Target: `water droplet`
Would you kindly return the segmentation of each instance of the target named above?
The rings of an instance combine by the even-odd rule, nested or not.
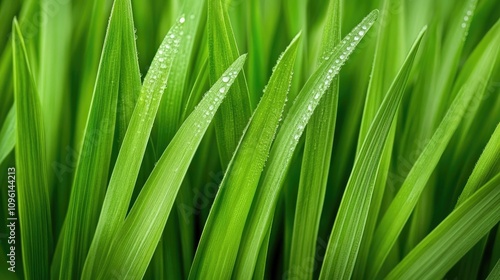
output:
[[[185,22],[185,18],[183,17],[181,17],[179,21],[180,23],[184,23]]]
[[[345,59],[345,55],[342,55],[341,54],[340,59],[344,60],[342,59]]]
[[[211,106],[210,104],[209,109],[211,112],[214,108],[214,106],[212,105]]]
[[[226,83],[229,82],[230,78],[229,80],[229,77],[225,76],[222,78],[222,81]]]
[[[464,16],[464,21],[468,21],[469,19],[469,17],[468,16]]]
[[[220,88],[219,92],[222,93],[223,93],[227,90],[223,87],[221,88]]]
[[[364,31],[360,31],[357,33],[361,36],[365,35],[364,34]]]
[[[466,26],[466,23],[462,23],[461,26],[462,28],[466,28],[467,24]]]
[[[355,41],[356,39],[356,41],[360,39],[360,37],[359,36],[355,36],[354,39]]]
[[[307,108],[309,112],[310,111],[313,111],[313,107],[310,103]]]
[[[319,99],[320,95],[320,93],[318,93],[314,96],[314,100],[315,98],[316,100]]]

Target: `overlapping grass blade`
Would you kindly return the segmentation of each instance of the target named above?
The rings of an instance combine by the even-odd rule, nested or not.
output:
[[[307,278],[311,279],[315,263],[303,261],[314,259],[317,238],[330,166],[338,103],[339,85],[339,79],[337,76],[330,86],[309,122],[306,133],[305,145],[300,177],[291,245],[289,267],[299,267],[303,268]],[[327,17],[322,40],[321,53],[326,53],[340,43],[342,0],[332,0],[329,5]]]
[[[246,223],[235,269],[236,274],[247,272],[253,274],[259,253],[267,234],[270,234],[270,229],[279,194],[289,168],[290,162],[304,129],[325,92],[329,87],[345,62],[352,53],[357,45],[376,20],[379,11],[373,11],[330,52],[325,56],[325,60],[309,79],[290,108],[271,149],[268,165],[264,172],[253,201],[249,216]]]
[[[53,0],[41,0],[41,10],[48,11],[54,7],[57,7],[57,13],[42,12],[41,27],[40,25],[39,72],[38,82],[41,103],[45,121],[47,156],[48,161],[51,163],[56,160],[57,150],[60,145],[61,137],[61,117],[65,91],[68,73],[68,64],[71,34],[71,25],[67,23],[71,20],[71,4]],[[53,180],[54,173],[49,173],[49,185]]]
[[[330,238],[319,279],[349,279],[352,274],[363,235],[377,176],[377,171],[388,135],[402,99],[412,66],[426,28],[424,28],[415,41],[402,67],[399,71],[369,129],[364,142],[357,157],[342,199]]]
[[[404,60],[406,49],[404,40],[405,2],[400,0],[384,0],[382,8],[379,27],[372,68],[364,105],[357,145],[357,152],[356,156],[359,156],[361,148],[366,139],[367,133],[379,109],[381,104],[400,68]],[[398,116],[397,114],[384,146],[384,151],[377,170],[377,177],[371,201],[363,237],[361,241],[355,278],[365,278],[364,274],[366,265],[373,232],[375,228],[386,187],[390,164],[392,156],[396,125],[398,121]]]
[[[99,0],[92,0],[92,11],[89,22],[79,28],[87,30],[86,39],[86,43],[83,52],[86,59],[82,62],[82,71],[81,82],[77,106],[75,137],[76,143],[74,143],[76,147],[80,147],[87,123],[88,113],[90,109],[97,75],[105,37],[106,29],[108,22],[110,10],[110,5],[113,1],[107,1],[103,2]]]
[[[473,195],[476,191],[496,174],[500,173],[500,124],[498,124],[494,132],[483,151],[458,200],[457,205],[458,207],[460,205]],[[487,241],[487,238],[483,238],[476,246],[468,252],[458,265],[459,275],[467,276],[467,278],[472,278],[476,276],[481,265],[481,261]]]
[[[215,119],[216,134],[220,157],[223,168],[226,168],[238,144],[244,129],[247,124],[251,114],[249,96],[245,75],[241,74],[238,78],[231,90],[232,91],[217,113]],[[223,0],[212,0],[208,2],[208,24],[209,66],[209,77],[211,82],[214,82],[224,71],[239,55],[228,14],[223,4]]]
[[[470,197],[483,185],[495,175],[500,171],[500,124],[498,124],[494,132],[484,150],[467,182],[467,183],[462,192],[457,203],[457,207],[464,202]]]
[[[189,79],[189,72],[192,68],[191,63],[194,57],[195,53],[193,52],[198,31],[203,20],[202,13],[206,5],[204,0],[188,0],[183,3],[184,6],[182,10],[186,17],[183,21],[184,31],[183,39],[180,43],[179,49],[173,64],[176,70],[171,72],[169,79],[169,85],[166,89],[163,95],[157,117],[158,135],[156,143],[157,153],[161,154],[164,150],[182,122],[183,107],[187,99],[187,87]]]
[[[438,125],[442,117],[446,111],[454,96],[447,94],[451,89],[453,84],[453,81],[457,72],[461,54],[465,43],[478,0],[469,0],[464,2],[463,2],[459,12],[452,15],[452,19],[450,21],[450,28],[447,36],[446,36],[442,50],[442,58],[435,90],[436,92],[436,98],[432,102],[428,104],[430,111],[428,115],[430,122],[434,123],[428,129],[432,129]]]
[[[60,278],[65,279],[79,278],[93,237],[107,184],[114,138],[118,99],[120,94],[127,96],[129,91],[136,89],[136,86],[127,88],[137,79],[138,71],[134,70],[137,66],[136,56],[124,57],[135,53],[135,37],[130,4],[130,0],[116,0],[113,6],[101,58],[91,106],[79,159],[77,165],[65,225],[65,233],[63,243]]]
[[[16,140],[16,111],[14,105],[9,111],[4,121],[0,131],[0,165],[4,161],[7,156],[11,153],[14,148]]]
[[[189,279],[225,279],[231,277],[245,223],[261,174],[282,115],[292,79],[292,73],[300,39],[299,34],[292,42],[279,60],[267,86],[264,90],[264,94],[247,127],[235,153],[229,165],[212,207],[201,238],[190,273]],[[253,274],[236,274],[236,278],[249,277]]]
[[[186,18],[181,17],[177,23],[173,26],[166,36],[157,53],[147,74],[129,124],[114,168],[112,173],[102,208],[95,234],[85,265],[84,277],[91,279],[95,277],[95,272],[100,270],[102,263],[98,261],[106,256],[112,239],[112,233],[118,229],[125,219],[146,149],[156,115],[167,83],[170,79],[169,75],[181,41],[180,35]],[[129,27],[133,28],[131,8],[129,4],[124,11],[127,15],[127,19],[130,20]],[[135,53],[129,53],[129,58],[137,58]],[[132,73],[138,74],[136,67]],[[130,31],[128,35],[135,36]],[[129,36],[129,40],[135,39]],[[127,77],[127,71],[123,77]]]
[[[406,178],[399,191],[387,210],[375,232],[373,243],[370,252],[370,263],[367,271],[368,275],[377,275],[391,249],[395,243],[400,233],[411,214],[428,180],[438,163],[440,158],[467,110],[468,105],[478,92],[483,91],[485,87],[483,79],[489,80],[494,64],[498,51],[494,46],[498,45],[500,36],[498,32],[494,39],[489,44],[487,50],[483,52],[480,60],[474,60],[472,63],[476,65],[475,70],[469,78],[468,82],[464,84],[449,109],[438,128],[425,147]]]
[[[458,207],[390,272],[386,279],[436,279],[444,277],[446,272],[471,248],[497,224],[500,220],[500,174],[498,174],[471,197]]]
[[[21,239],[23,259],[24,275],[25,279],[49,279],[49,262],[52,252],[50,207],[47,174],[47,166],[42,109],[23,38],[20,27],[14,18],[12,35],[14,86],[16,121],[17,125],[16,132],[17,143],[16,148],[16,168],[9,168],[9,193],[13,193],[15,198],[16,186],[18,198],[18,215],[21,233]],[[8,216],[9,224],[14,224],[14,229],[18,221],[16,211],[9,211]]]
[[[176,134],[156,165],[125,220],[122,224],[112,235],[112,243],[105,259],[101,259],[102,265],[100,271],[96,271],[97,279],[106,279],[118,273],[122,279],[133,278],[142,278],[154,253],[179,189],[196,150],[216,111],[222,102],[226,94],[240,72],[247,56],[243,55],[234,62],[214,85],[193,112],[186,120]]]

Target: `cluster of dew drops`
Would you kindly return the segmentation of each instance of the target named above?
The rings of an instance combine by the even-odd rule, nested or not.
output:
[[[196,130],[196,134],[202,133],[202,128],[206,127],[211,121],[215,113],[225,97],[227,92],[237,77],[239,73],[238,71],[234,71],[234,69],[230,69],[226,71],[220,80],[223,84],[218,90],[214,89],[218,87],[211,88],[205,95],[203,99],[206,98],[209,103],[208,108],[205,109],[202,114],[204,120],[207,124],[202,126],[202,124],[198,122],[195,123]],[[197,110],[198,106],[194,109]]]
[[[306,125],[311,117],[321,98],[324,93],[330,86],[334,78],[339,72],[344,63],[345,63],[354,50],[357,45],[366,33],[368,29],[373,23],[366,23],[357,27],[341,41],[335,49],[327,55],[323,56],[323,58],[330,66],[323,82],[316,85],[314,90],[308,103],[307,108],[295,131],[291,144],[295,146],[299,140],[303,132]],[[333,56],[338,57],[339,58],[334,58]]]
[[[465,41],[468,34],[468,32],[467,28],[472,18],[474,9],[475,9],[475,5],[476,1],[472,1],[469,5],[469,6],[465,13],[463,17],[463,20],[461,24],[461,28],[465,29],[465,32],[463,37],[463,41]]]

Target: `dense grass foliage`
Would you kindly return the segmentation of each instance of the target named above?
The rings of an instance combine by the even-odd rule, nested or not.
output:
[[[194,279],[500,279],[500,0],[374,0],[364,1],[320,0],[2,0],[0,6],[0,213],[3,223],[0,233],[0,279]]]

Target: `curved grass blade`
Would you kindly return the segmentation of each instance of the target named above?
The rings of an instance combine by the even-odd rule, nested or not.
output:
[[[91,279],[95,277],[95,271],[100,271],[103,262],[98,261],[106,256],[112,239],[112,235],[121,225],[125,219],[129,206],[151,132],[164,90],[170,77],[171,68],[178,49],[180,45],[180,36],[185,20],[182,16],[167,34],[156,55],[145,79],[136,106],[134,110],[109,182],[95,234],[84,269],[84,277]],[[132,11],[129,5],[125,11],[128,15],[128,19],[132,19]]]
[[[79,159],[77,165],[65,224],[65,233],[63,242],[60,277],[62,279],[75,279],[80,277],[97,223],[108,179],[108,173],[110,167],[117,115],[117,103],[120,95],[127,96],[129,91],[136,90],[137,86],[129,87],[130,83],[138,78],[134,29],[130,4],[130,0],[116,0],[113,5],[100,63],[91,106]],[[134,55],[129,58],[125,55]]]
[[[494,132],[483,151],[459,198],[457,203],[457,207],[460,205],[473,195],[476,191],[496,174],[500,173],[500,124],[498,124]],[[481,265],[485,247],[487,243],[487,237],[485,237],[471,250],[466,255],[457,265],[459,275],[463,275],[467,278],[472,278],[477,275]]]
[[[125,220],[112,236],[112,243],[106,258],[100,260],[103,264],[95,279],[108,279],[118,272],[125,279],[129,278],[138,279],[142,278],[154,253],[159,241],[178,192],[191,161],[216,111],[222,102],[226,94],[240,72],[247,56],[243,55],[234,62],[214,85],[196,108],[185,121],[157,163],[146,183],[142,189],[133,206]]]
[[[40,2],[42,11],[49,11],[54,7],[58,8],[57,13],[42,12],[40,23],[39,70],[38,76],[40,99],[45,121],[47,156],[48,162],[52,163],[56,160],[57,154],[61,139],[61,118],[66,84],[69,79],[68,62],[70,49],[71,29],[71,25],[67,23],[71,21],[71,5],[68,3],[61,3],[57,0],[41,0]],[[49,187],[52,187],[53,178],[55,174],[52,171],[49,176]]]
[[[444,277],[447,271],[469,250],[500,221],[500,174],[498,174],[471,197],[457,208],[396,266],[385,279],[438,279]]]
[[[454,14],[450,25],[451,29],[445,39],[442,51],[441,67],[438,72],[438,77],[436,85],[436,97],[427,104],[430,111],[429,115],[430,126],[428,129],[432,129],[438,125],[448,106],[454,98],[455,94],[446,94],[451,90],[458,67],[460,61],[460,57],[464,46],[476,7],[478,0],[468,0],[463,3],[459,13]]]
[[[457,203],[457,207],[464,202],[470,197],[484,184],[500,171],[500,124],[498,124],[494,132],[484,150],[467,182],[467,183],[462,192]]]
[[[52,253],[50,208],[45,148],[45,144],[42,109],[23,38],[17,21],[14,18],[12,36],[14,87],[16,121],[17,125],[16,132],[17,143],[16,148],[16,162],[17,170],[13,168],[8,168],[9,179],[17,183],[18,205],[22,247],[24,274],[25,279],[49,279],[49,261]],[[9,212],[9,217],[15,219],[16,212]],[[15,187],[9,187],[9,192],[15,191]],[[16,224],[15,220],[8,222]]]
[[[0,165],[12,151],[14,148],[16,140],[16,113],[15,106],[12,106],[7,115],[0,131]]]
[[[416,39],[402,67],[399,71],[369,129],[364,142],[357,157],[342,199],[332,231],[319,279],[349,279],[353,271],[363,234],[377,176],[377,172],[383,153],[385,144],[397,111],[401,102],[414,60],[420,45],[422,38],[426,30],[425,26]]]
[[[183,23],[183,38],[180,44],[178,52],[174,60],[173,65],[175,65],[175,71],[171,71],[169,78],[169,85],[166,89],[161,100],[161,104],[157,114],[158,137],[156,142],[157,154],[161,154],[164,150],[174,135],[178,128],[182,123],[183,106],[187,98],[187,87],[190,76],[188,75],[191,68],[191,62],[195,55],[194,49],[195,45],[195,39],[203,19],[202,14],[206,1],[204,0],[188,0],[183,2],[183,14],[188,15],[182,19]]]
[[[253,275],[258,256],[267,234],[271,232],[270,228],[280,192],[291,162],[292,157],[306,125],[311,117],[321,98],[329,87],[345,62],[352,53],[357,45],[372,26],[378,15],[378,11],[374,10],[356,27],[326,56],[324,61],[309,79],[290,108],[271,149],[268,166],[264,171],[261,181],[257,189],[245,227],[234,273],[242,275],[246,272],[250,273],[244,275]]]
[[[292,79],[292,73],[299,43],[300,33],[295,38],[280,58],[265,90],[264,94],[247,127],[227,170],[216,197],[203,231],[190,272],[189,279],[227,279],[231,277],[246,219],[263,169],[273,140],[282,115]],[[244,274],[234,276],[239,279],[245,276],[249,277],[253,274]]]
[[[214,120],[217,142],[222,166],[225,170],[238,145],[239,141],[251,115],[248,89],[244,73],[238,77],[231,90],[232,91],[217,113]],[[233,61],[237,58],[239,54],[228,14],[223,5],[223,0],[210,0],[208,3],[208,24],[209,68],[209,77],[211,82],[215,81]]]
[[[495,40],[490,43],[488,48],[477,63],[475,70],[469,78],[469,81],[462,87],[441,123],[408,174],[399,191],[381,220],[379,225],[375,232],[369,259],[372,260],[368,266],[367,275],[374,275],[378,274],[386,258],[417,203],[419,198],[450,140],[466,112],[468,105],[475,96],[477,92],[484,89],[483,79],[490,76],[495,61],[498,51],[494,46],[498,45],[500,36],[497,35]]]
[[[366,137],[368,131],[382,102],[399,70],[405,59],[406,45],[404,41],[405,37],[405,1],[399,0],[384,0],[382,8],[378,33],[374,57],[363,109],[357,144],[357,151],[356,156],[358,156]],[[386,187],[392,155],[398,115],[397,114],[385,144],[383,154],[376,172],[377,176],[371,200],[363,236],[360,246],[354,277],[362,279],[367,277],[364,274],[366,268],[366,263],[369,261],[368,256],[373,232],[375,229]]]
[[[339,79],[337,75],[309,122],[306,133],[304,153],[302,163],[297,199],[290,253],[289,267],[301,267],[304,271],[303,278],[312,279],[315,263],[306,260],[314,259],[316,251],[319,226],[329,173],[337,113],[339,86]],[[342,0],[332,0],[329,5],[326,23],[322,40],[321,53],[326,53],[340,43]]]

